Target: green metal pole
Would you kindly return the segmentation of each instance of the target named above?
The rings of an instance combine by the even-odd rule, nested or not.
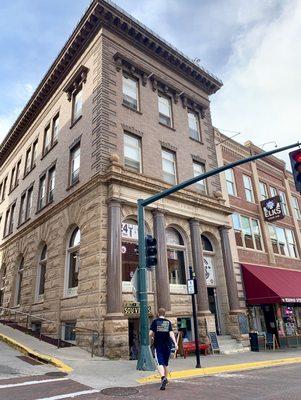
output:
[[[142,204],[143,199],[138,199],[138,238],[139,260],[138,272],[139,290],[140,312],[140,348],[137,365],[137,370],[153,371],[156,369],[155,365],[150,348],[149,343],[149,336],[148,309],[147,286],[146,254],[145,243],[145,231],[144,212],[144,208]]]

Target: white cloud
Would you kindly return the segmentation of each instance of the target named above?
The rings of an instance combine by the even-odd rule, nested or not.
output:
[[[233,44],[233,52],[225,68],[224,87],[215,97],[213,101],[213,122],[217,127],[243,132],[237,139],[242,142],[250,139],[258,145],[275,140],[280,147],[301,140],[301,103],[300,99],[301,83],[301,54],[299,45],[301,34],[301,0],[284,2],[280,15],[267,23],[261,19],[243,34],[235,38]],[[287,160],[287,155],[279,153],[279,156]]]

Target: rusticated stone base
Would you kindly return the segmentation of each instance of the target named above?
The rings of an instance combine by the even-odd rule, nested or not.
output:
[[[108,315],[104,323],[104,355],[109,358],[115,359],[118,358],[129,359],[129,351],[128,328],[128,319],[125,318],[118,315]]]
[[[239,322],[239,315],[241,314],[245,314],[245,312],[241,311],[243,312],[230,312],[227,317],[227,321],[228,331],[232,338],[233,338],[242,343],[244,347],[248,347],[250,346],[249,337],[248,333],[242,333],[240,329]]]
[[[201,343],[208,343],[209,340],[207,331],[214,332],[215,332],[215,317],[212,313],[208,315],[200,315],[197,317],[199,338]]]

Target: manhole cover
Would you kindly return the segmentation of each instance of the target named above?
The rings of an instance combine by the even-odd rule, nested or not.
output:
[[[114,388],[109,388],[101,390],[101,393],[108,396],[123,397],[130,396],[138,393],[139,392],[138,389],[130,387],[112,387]]]
[[[68,374],[64,372],[59,372],[60,371],[56,372],[51,372],[45,373],[46,376],[57,377],[62,377],[68,375]]]

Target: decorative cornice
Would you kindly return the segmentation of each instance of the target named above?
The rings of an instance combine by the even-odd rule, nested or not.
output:
[[[214,93],[221,88],[222,82],[201,67],[196,64],[182,53],[159,37],[124,11],[107,0],[93,0],[91,4],[61,51],[24,108],[3,141],[0,147],[0,166],[2,165],[16,145],[35,120],[42,109],[71,70],[74,65],[99,30],[101,25],[126,39],[132,44],[167,65],[185,78],[189,80],[204,91],[209,95]]]
[[[166,142],[160,141],[161,146],[172,151],[176,152],[177,148],[177,147],[168,142]]]

